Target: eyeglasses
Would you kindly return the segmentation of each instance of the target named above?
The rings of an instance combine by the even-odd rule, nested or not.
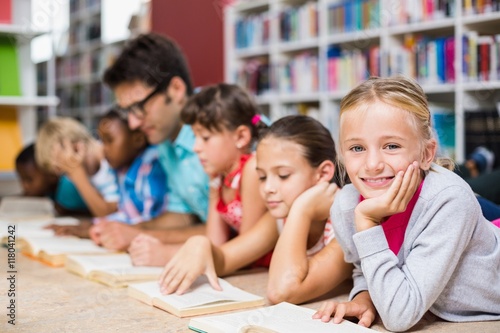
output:
[[[142,100],[134,103],[127,107],[120,107],[119,105],[115,105],[116,109],[125,116],[126,116],[130,113],[141,120],[145,117],[146,113],[144,108],[147,102],[154,96],[159,93],[168,86],[172,76],[168,76],[168,77],[158,84],[155,89]]]

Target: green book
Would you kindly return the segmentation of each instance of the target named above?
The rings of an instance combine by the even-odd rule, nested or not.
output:
[[[0,36],[0,96],[20,96],[21,94],[19,74],[19,67],[17,49],[15,39],[7,37]]]

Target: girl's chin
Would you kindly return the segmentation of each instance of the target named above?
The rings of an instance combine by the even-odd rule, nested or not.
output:
[[[363,198],[367,199],[374,198],[380,196],[386,192],[387,191],[386,189],[382,189],[374,190],[376,189],[368,190],[365,189],[361,194],[363,197]]]

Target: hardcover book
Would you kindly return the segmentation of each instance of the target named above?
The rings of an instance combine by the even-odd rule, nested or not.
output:
[[[218,291],[212,288],[208,282],[206,276],[202,276],[197,279],[188,292],[182,295],[173,294],[167,295],[162,295],[157,281],[155,281],[128,285],[128,295],[147,304],[161,309],[179,317],[183,317],[200,315],[225,311],[261,306],[266,302],[264,298],[247,292],[233,286],[228,282],[222,279],[218,279],[223,291]]]

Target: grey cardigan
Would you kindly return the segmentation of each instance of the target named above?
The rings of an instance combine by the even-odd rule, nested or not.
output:
[[[331,212],[335,235],[345,254],[345,260],[355,264],[353,275],[354,286],[349,299],[361,291],[368,290],[375,306],[386,328],[395,331],[407,330],[417,323],[428,310],[443,319],[456,322],[473,321],[500,320],[500,230],[484,218],[477,200],[467,183],[454,173],[434,164],[425,179],[420,195],[412,213],[405,235],[403,244],[397,256],[389,249],[382,227],[378,226],[357,233],[354,224],[354,209],[359,201],[359,192],[351,185],[345,186],[336,197]]]

